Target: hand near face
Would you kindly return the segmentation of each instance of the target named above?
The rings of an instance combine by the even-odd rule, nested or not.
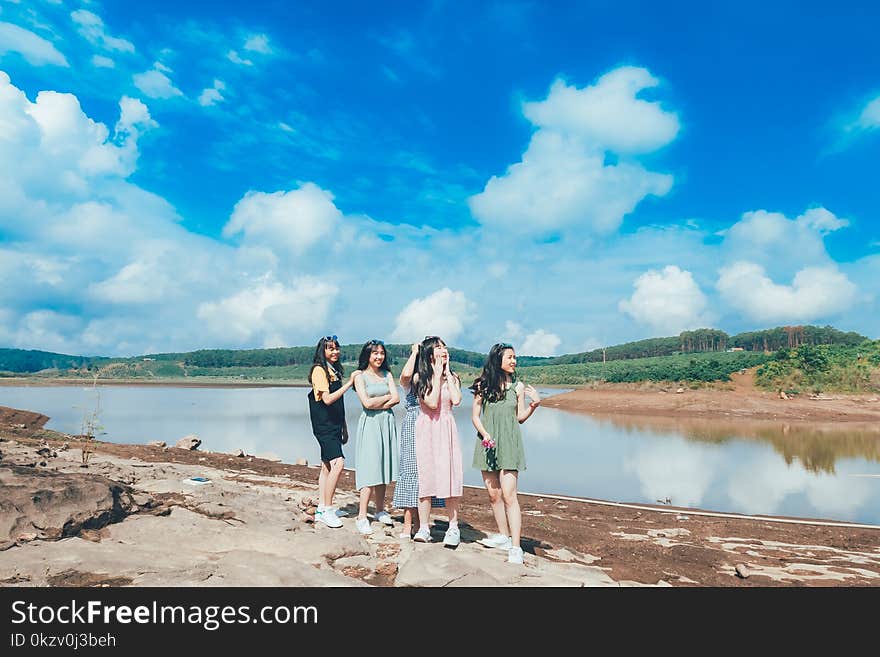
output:
[[[420,347],[420,343],[413,343],[411,347],[411,355],[417,355]]]

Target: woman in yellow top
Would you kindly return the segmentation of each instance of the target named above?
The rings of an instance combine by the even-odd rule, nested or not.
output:
[[[343,368],[340,362],[340,346],[336,335],[323,337],[318,341],[309,378],[312,388],[308,395],[310,416],[313,432],[321,448],[321,467],[319,475],[319,501],[316,519],[329,527],[336,528],[343,526],[337,514],[347,515],[332,506],[338,480],[344,465],[342,446],[349,438],[346,424],[343,395],[354,383],[354,378],[361,373],[356,370],[343,385]]]

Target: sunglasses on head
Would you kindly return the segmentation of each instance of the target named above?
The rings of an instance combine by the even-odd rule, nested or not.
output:
[[[509,343],[500,343],[499,346],[502,349],[513,349],[513,345]]]
[[[329,341],[338,342],[338,337],[335,335],[328,335],[321,338],[325,341]]]
[[[369,344],[375,346],[385,346],[384,342],[381,340],[373,339],[369,341]]]

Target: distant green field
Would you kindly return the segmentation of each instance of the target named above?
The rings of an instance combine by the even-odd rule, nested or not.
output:
[[[716,352],[610,361],[606,363],[582,363],[561,365],[538,366],[518,368],[518,374],[525,382],[535,384],[577,385],[600,381],[617,383],[624,382],[659,381],[711,381],[728,380],[731,373],[767,362],[772,356],[753,352]]]

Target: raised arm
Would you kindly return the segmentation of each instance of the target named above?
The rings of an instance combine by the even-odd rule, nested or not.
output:
[[[454,407],[460,405],[462,400],[461,383],[460,379],[456,373],[448,372],[447,377],[447,381],[451,402]]]
[[[388,410],[400,402],[399,394],[394,379],[393,375],[389,372],[386,377],[389,388],[390,399],[383,404],[382,408]]]
[[[328,406],[334,403],[344,395],[346,391],[350,389],[354,384],[355,378],[361,374],[361,370],[355,370],[350,376],[348,380],[336,391],[331,393],[329,392],[323,392],[321,395],[321,400]]]
[[[359,376],[355,378],[355,390],[362,405],[365,409],[372,410],[377,410],[382,409],[383,405],[391,398],[391,394],[385,394],[378,397],[368,397],[366,390],[365,376]]]
[[[517,404],[517,419],[520,424],[524,423],[541,403],[541,397],[532,385],[524,386],[520,381],[516,386]],[[527,395],[531,400],[527,407],[525,400]]]
[[[433,362],[432,390],[423,400],[428,408],[433,410],[438,408],[440,399],[442,383],[442,368],[439,359],[435,358]]]
[[[412,379],[415,372],[415,363],[418,353],[419,347],[419,343],[414,343],[411,348],[411,353],[408,359],[404,365],[400,375],[400,384],[405,388],[411,385]]]

